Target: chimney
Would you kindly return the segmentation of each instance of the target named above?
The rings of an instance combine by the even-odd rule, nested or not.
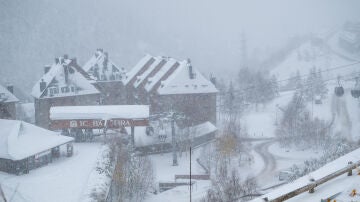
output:
[[[69,71],[69,67],[66,65],[64,65],[63,68],[64,68],[64,72],[65,82],[67,85],[68,81]]]
[[[214,77],[211,73],[210,78],[210,80],[213,85],[216,86],[217,86],[216,83],[216,77]]]
[[[40,92],[43,92],[45,90],[46,86],[46,82],[42,79],[40,83]]]
[[[105,58],[108,58],[109,55],[108,52],[104,52]]]
[[[14,92],[14,88],[13,84],[9,83],[6,85],[7,90],[13,94]]]
[[[52,66],[47,65],[45,66],[44,67],[44,74],[48,73],[51,67]]]
[[[59,58],[55,58],[55,64],[59,64]]]
[[[75,56],[73,59],[72,57],[70,64],[74,65],[73,66],[77,65],[77,58]]]
[[[68,55],[66,53],[65,55],[64,53],[63,58],[67,60],[68,59]]]
[[[187,62],[187,64],[189,73],[189,77],[190,79],[194,79],[195,75],[194,76],[192,65],[191,66],[191,61],[188,57]]]

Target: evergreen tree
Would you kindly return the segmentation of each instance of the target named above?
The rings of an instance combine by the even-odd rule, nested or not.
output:
[[[279,83],[278,85],[277,77],[274,75],[273,74],[271,78],[271,82],[272,90],[274,95],[277,96],[279,95]]]
[[[311,69],[306,81],[306,86],[305,90],[306,100],[309,101],[313,101],[316,96],[320,96],[321,98],[325,98],[328,91],[328,90],[324,81],[322,77],[321,70],[316,70],[316,67],[314,67]]]
[[[319,69],[316,75],[317,75],[315,90],[316,95],[322,96],[321,97],[321,98],[325,98],[328,92],[328,91],[325,81],[324,81],[322,76],[321,69]]]

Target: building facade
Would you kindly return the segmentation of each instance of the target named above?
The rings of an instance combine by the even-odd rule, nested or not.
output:
[[[70,59],[66,56],[55,59],[55,63],[51,66],[45,67],[45,73],[41,79],[37,82],[33,89],[32,94],[35,99],[35,124],[49,129],[49,111],[52,106],[108,105],[150,105],[150,114],[163,114],[172,110],[185,114],[187,125],[195,125],[209,121],[216,125],[216,96],[218,92],[213,83],[203,76],[197,69],[193,68],[189,59],[181,61],[168,57],[146,55],[127,73],[124,68],[118,68],[109,58],[109,54],[99,48],[87,63],[82,68],[77,64],[75,59]]]
[[[104,52],[103,49],[97,49],[94,54],[83,67],[84,71],[95,81],[94,85],[98,88],[101,94],[101,104],[106,105],[117,105],[126,104],[126,92],[125,88],[123,84],[123,80],[125,79],[126,73],[125,69],[119,67],[113,63],[109,57],[108,52]]]
[[[10,84],[9,83],[6,87],[6,88],[0,85],[0,119],[16,119],[16,103],[18,103],[20,101],[14,96],[13,91],[14,89],[12,85]]]
[[[0,171],[17,174],[24,173],[28,173],[32,169],[48,164],[55,158],[60,157],[60,146],[65,145],[66,147],[68,157],[72,155],[72,142],[75,140],[71,137],[62,136],[52,131],[47,130],[22,121],[14,120],[8,120],[0,119],[0,126],[2,129],[0,132],[0,139],[5,141],[0,141]],[[33,142],[42,142],[37,144]]]
[[[147,55],[138,62],[138,63],[127,75],[125,82],[128,96],[128,101],[137,104],[146,104],[150,105],[150,112],[152,115],[164,113],[172,110],[183,113],[186,118],[187,125],[194,125],[209,121],[216,125],[216,100],[217,90],[212,82],[207,79],[197,70],[192,67],[190,60],[179,61],[173,58],[167,57],[155,57]]]
[[[44,128],[49,128],[49,111],[51,106],[65,106],[88,105],[98,105],[101,101],[100,91],[92,83],[93,81],[90,77],[77,63],[75,58],[69,59],[67,55],[62,56],[64,57],[55,58],[55,63],[50,66],[45,66],[44,70],[44,74],[40,80],[33,86],[32,95],[34,97],[35,117],[35,124]]]

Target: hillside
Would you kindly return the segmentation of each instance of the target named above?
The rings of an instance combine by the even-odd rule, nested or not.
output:
[[[333,43],[328,45],[327,41],[318,38],[314,38],[310,39],[291,51],[291,53],[280,63],[272,68],[270,72],[271,75],[274,75],[280,80],[286,79],[290,77],[294,77],[298,71],[301,76],[308,74],[311,68],[321,69],[323,77],[326,79],[335,78],[339,75],[342,76],[346,76],[354,72],[358,72],[360,68],[360,64],[348,66],[346,65],[352,64],[356,62],[356,60],[334,51],[338,49],[332,48]]]

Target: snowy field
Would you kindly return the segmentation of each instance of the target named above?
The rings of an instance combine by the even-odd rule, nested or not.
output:
[[[69,158],[65,157],[65,150],[62,150],[62,157],[45,166],[32,170],[27,174],[18,176],[0,172],[0,182],[8,199],[15,202],[51,202],[69,202],[88,201],[90,191],[99,184],[95,182],[101,178],[96,174],[94,169],[96,168],[98,159],[101,155],[105,148],[101,143],[74,143],[74,155]]]
[[[175,182],[175,175],[188,175],[190,172],[190,157],[189,152],[185,152],[180,156],[178,156],[178,166],[172,166],[172,153],[153,155],[149,156],[153,164],[155,172],[155,183],[162,182]],[[189,201],[190,194],[190,190],[189,186],[180,186],[173,189],[160,193],[156,195],[151,195],[144,201],[148,202],[169,201],[180,202],[185,201]],[[207,190],[211,184],[209,180],[191,180],[196,182],[193,186],[192,197],[193,201],[198,201],[205,196]],[[200,154],[201,149],[199,148],[193,150],[192,159],[192,175],[202,174],[206,174],[204,169],[196,162],[196,158],[198,158]],[[188,180],[177,179],[177,182],[188,182]]]

